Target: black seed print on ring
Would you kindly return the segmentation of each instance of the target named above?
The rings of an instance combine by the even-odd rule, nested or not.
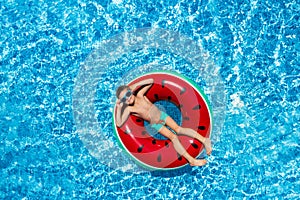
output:
[[[130,134],[131,132],[131,130],[130,129],[126,129],[125,132],[125,134]]]
[[[206,129],[205,126],[198,126],[198,129],[201,130],[205,130]]]
[[[141,151],[142,153],[142,150],[144,146],[145,145],[141,145],[138,149],[137,151],[140,153]]]
[[[142,119],[138,118],[137,117],[136,122],[142,122]]]
[[[146,135],[147,133],[147,131],[142,131],[142,135]]]
[[[199,148],[197,144],[193,143],[190,144],[194,147],[192,148],[198,149]]]
[[[190,118],[186,116],[187,117],[183,117],[183,120],[187,120],[187,122]]]
[[[181,161],[182,160],[182,156],[181,155],[177,153],[178,160]]]
[[[197,110],[201,109],[201,105],[197,105],[193,107],[193,110]]]
[[[162,80],[162,88],[166,87],[165,86],[165,81],[167,80]]]
[[[161,155],[160,153],[157,158],[157,161],[160,162],[161,162],[161,158],[162,160]]]
[[[168,148],[169,147],[169,143],[167,142],[165,142],[165,146]]]
[[[186,88],[182,88],[180,94],[181,95],[186,92]]]

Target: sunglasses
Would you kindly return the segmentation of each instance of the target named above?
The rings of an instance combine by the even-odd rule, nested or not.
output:
[[[127,90],[127,91],[124,96],[119,100],[124,103],[124,101],[125,103],[127,99],[132,95],[132,91],[131,90]]]

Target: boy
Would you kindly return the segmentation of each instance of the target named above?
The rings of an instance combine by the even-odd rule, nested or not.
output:
[[[180,127],[171,117],[164,112],[158,109],[144,94],[149,90],[153,83],[153,79],[148,79],[139,82],[130,86],[124,85],[119,87],[116,92],[117,99],[116,122],[117,127],[121,127],[128,118],[130,114],[132,114],[143,119],[147,121],[151,124],[151,127],[155,128],[159,133],[171,140],[173,144],[175,149],[179,154],[187,159],[191,166],[201,166],[205,165],[207,161],[204,159],[196,159],[191,156],[184,148],[180,142],[176,134],[169,130],[166,126],[168,126],[178,134],[185,135],[194,138],[198,139],[204,146],[208,155],[210,155],[212,151],[211,143],[210,139],[202,136],[192,129]],[[138,88],[142,88],[138,90]]]

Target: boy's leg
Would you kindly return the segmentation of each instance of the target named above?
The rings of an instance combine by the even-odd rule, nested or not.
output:
[[[190,165],[195,166],[202,166],[206,164],[206,160],[204,159],[196,159],[191,156],[190,155],[184,148],[180,142],[177,136],[173,133],[167,128],[164,125],[159,131],[162,135],[168,138],[172,141],[174,147],[178,154],[179,154],[187,159],[190,164]]]
[[[210,155],[212,151],[211,142],[209,138],[206,138],[199,134],[194,130],[190,128],[186,128],[180,127],[169,115],[166,119],[166,125],[170,127],[172,129],[177,133],[183,135],[190,136],[188,137],[194,138],[200,141],[205,147],[208,156],[209,155]]]

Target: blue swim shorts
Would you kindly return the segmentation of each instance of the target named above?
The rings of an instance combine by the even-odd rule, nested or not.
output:
[[[161,122],[159,123],[151,124],[151,127],[158,131],[159,133],[159,131],[166,123],[166,119],[169,115],[162,111],[159,112],[161,112],[160,117]]]

